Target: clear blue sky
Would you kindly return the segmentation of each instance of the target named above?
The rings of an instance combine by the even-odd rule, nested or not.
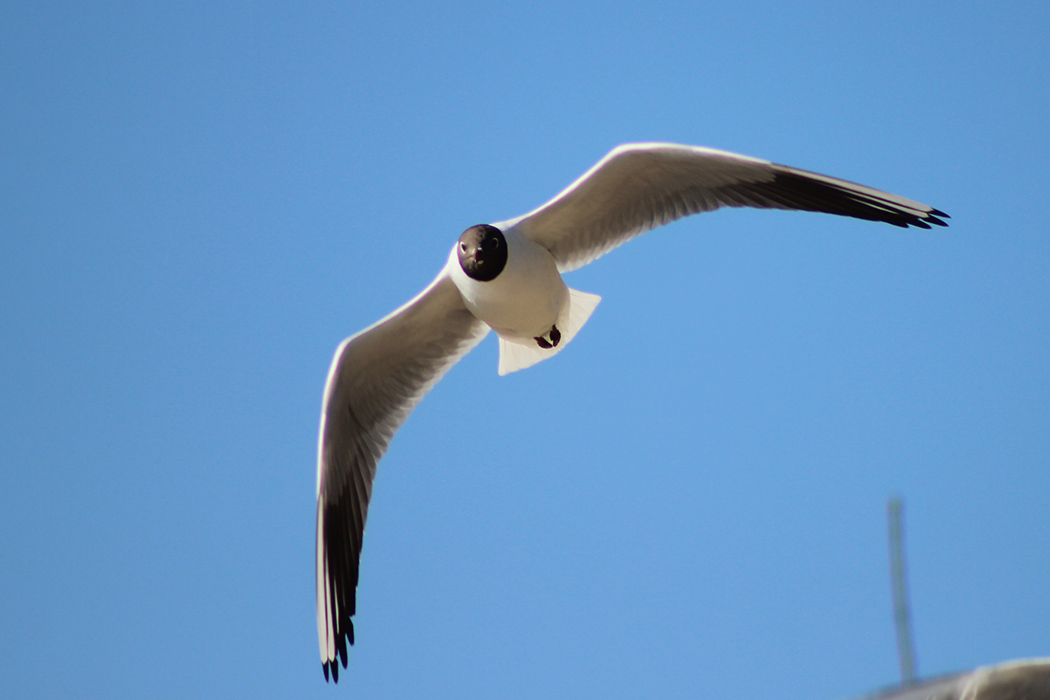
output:
[[[8,698],[846,698],[897,679],[885,534],[886,497],[904,495],[919,670],[926,675],[1050,651],[1050,138],[1050,10],[1046,3],[907,2],[551,3],[385,3],[88,3],[6,3],[0,13],[0,691]],[[365,540],[352,664],[336,688],[323,682],[317,648],[313,582],[316,431],[325,372],[338,341],[393,310],[429,283],[463,228],[524,213],[554,195],[617,143],[659,139],[728,149],[877,186],[950,212],[952,228],[927,232],[819,215],[735,210],[694,217],[640,238],[568,278],[570,285],[605,298],[583,333],[557,359],[500,379],[493,337],[455,368],[409,419],[380,466]]]

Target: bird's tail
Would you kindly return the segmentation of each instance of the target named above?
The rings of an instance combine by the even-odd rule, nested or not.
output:
[[[562,336],[555,347],[542,348],[533,340],[523,341],[509,340],[501,336],[499,343],[500,349],[499,372],[501,376],[533,365],[558,353],[571,341],[587,321],[600,301],[601,296],[582,292],[569,288],[570,297],[567,312],[558,321],[557,326]]]

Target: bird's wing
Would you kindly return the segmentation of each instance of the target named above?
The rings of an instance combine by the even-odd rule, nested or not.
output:
[[[621,144],[552,200],[524,216],[493,224],[502,230],[515,226],[526,236],[551,250],[561,273],[581,267],[637,235],[682,217],[723,207],[754,207],[815,211],[885,222],[901,227],[943,225],[946,214],[923,204],[858,184],[741,155],[707,148],[659,143]]]
[[[979,667],[973,670],[944,676],[913,681],[864,696],[863,700],[979,700],[1042,699],[1050,697],[1050,658],[1032,658],[1007,661],[988,666]]]
[[[363,532],[376,466],[397,429],[430,388],[487,334],[489,328],[470,314],[451,278],[443,271],[421,294],[382,320],[344,341],[337,349],[326,381],[320,427],[318,454],[316,565],[318,626],[321,658],[325,674],[338,680],[338,659],[347,667],[347,643],[352,645],[356,590]]]

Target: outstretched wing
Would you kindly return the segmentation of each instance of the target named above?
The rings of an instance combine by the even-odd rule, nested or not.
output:
[[[343,342],[337,349],[326,382],[321,418],[318,452],[316,568],[318,628],[321,658],[326,679],[331,675],[338,682],[338,660],[347,667],[347,645],[352,644],[359,560],[369,499],[377,465],[394,434],[420,400],[443,375],[487,334],[489,328],[470,313],[450,277],[443,271],[422,293],[387,317]]]
[[[926,205],[858,184],[741,155],[707,148],[659,143],[621,144],[552,200],[524,216],[493,224],[502,230],[515,226],[526,236],[551,250],[561,273],[581,267],[641,233],[683,217],[724,207],[754,207],[815,211],[889,223],[900,227],[942,225],[947,215]]]

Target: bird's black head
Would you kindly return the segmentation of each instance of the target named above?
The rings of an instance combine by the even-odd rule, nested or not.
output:
[[[478,281],[491,281],[501,273],[507,263],[508,253],[506,239],[499,229],[491,225],[481,224],[469,228],[460,236],[457,249],[460,266],[467,276]]]

